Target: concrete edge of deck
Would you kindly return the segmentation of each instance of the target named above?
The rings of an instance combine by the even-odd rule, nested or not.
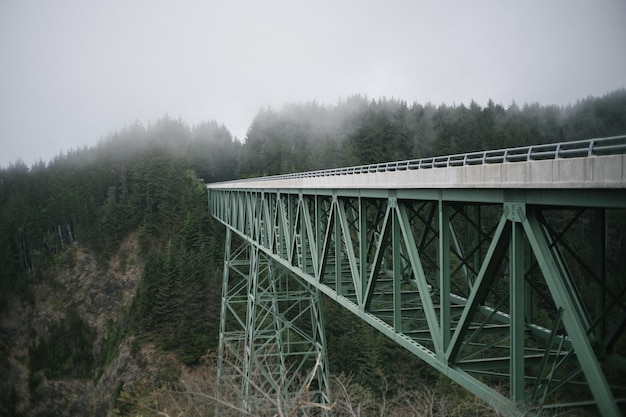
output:
[[[626,188],[626,155],[608,155],[579,158],[545,160],[522,162],[513,162],[456,167],[436,168],[349,175],[338,175],[303,178],[267,180],[255,179],[206,184],[209,189],[221,189],[296,188],[301,189],[316,188],[320,189],[329,188],[337,189],[346,188],[374,189],[481,188],[561,189],[581,188],[586,189]]]

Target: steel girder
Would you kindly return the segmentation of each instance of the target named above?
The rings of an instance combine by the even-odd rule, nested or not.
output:
[[[626,395],[625,372],[626,281],[623,276],[626,265],[624,249],[613,245],[625,231],[626,193],[622,190],[380,190],[282,190],[209,189],[209,212],[267,259],[336,301],[460,385],[510,416],[533,409],[574,406],[595,406],[602,416],[622,415],[618,404]],[[315,325],[323,332],[322,322]],[[321,314],[311,319],[321,320]]]

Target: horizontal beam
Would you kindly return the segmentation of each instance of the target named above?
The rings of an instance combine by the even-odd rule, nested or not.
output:
[[[456,363],[456,365],[466,371],[474,371],[489,370],[504,369],[508,370],[510,367],[510,357],[492,357],[484,359],[477,359],[460,361]],[[533,355],[524,355],[524,363],[528,366],[534,366],[539,365],[546,355],[542,354],[537,354]],[[559,353],[548,353],[548,356],[552,358],[562,358],[566,356],[566,353],[561,352]]]
[[[386,199],[392,196],[400,200],[456,202],[474,204],[501,204],[507,201],[512,190],[506,189],[416,189],[382,189],[300,188],[296,189],[286,188],[269,188],[265,189],[247,188],[238,188],[230,189],[217,187],[216,184],[208,184],[209,198],[212,190],[217,192],[226,191],[244,192],[267,195],[304,195],[316,197],[339,197],[381,199]],[[515,190],[516,193],[524,195],[526,204],[547,207],[555,207],[559,208],[576,207],[616,209],[626,208],[626,188],[620,189],[539,189]]]

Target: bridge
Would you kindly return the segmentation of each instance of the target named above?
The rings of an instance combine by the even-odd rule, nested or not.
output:
[[[584,406],[605,417],[624,415],[626,394],[626,278],[626,136],[489,151],[208,184],[209,213],[227,227],[225,251],[218,365],[217,407],[229,404],[246,411],[290,403],[322,415],[331,401],[324,323],[320,297],[329,297],[459,385],[507,415]]]

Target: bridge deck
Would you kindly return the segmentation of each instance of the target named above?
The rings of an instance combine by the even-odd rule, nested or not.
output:
[[[587,189],[626,188],[626,135],[608,138],[480,152],[421,159],[307,172],[209,184],[211,189],[273,189],[287,188],[292,189],[378,189],[487,188],[560,189],[583,188]]]

